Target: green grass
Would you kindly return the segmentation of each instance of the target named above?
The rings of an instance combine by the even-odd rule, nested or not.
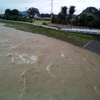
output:
[[[30,32],[37,34],[46,35],[46,36],[62,40],[70,43],[77,46],[82,47],[87,43],[92,40],[94,40],[94,38],[92,36],[79,34],[75,33],[68,32],[60,30],[51,29],[49,28],[45,28],[41,26],[37,26],[25,23],[13,22],[6,22],[6,26],[16,28],[16,29],[25,31]]]

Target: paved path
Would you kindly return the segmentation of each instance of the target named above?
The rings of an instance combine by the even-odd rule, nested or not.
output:
[[[94,52],[99,55],[100,55],[100,42],[98,41],[94,41],[94,40],[90,42],[84,46],[84,49],[86,49],[90,51]]]

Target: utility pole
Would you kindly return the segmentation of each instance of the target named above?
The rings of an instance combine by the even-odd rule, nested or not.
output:
[[[51,18],[52,20],[53,12],[53,0],[51,0]]]
[[[25,7],[26,15],[25,14],[26,18],[26,23],[27,21],[27,7]]]
[[[1,20],[2,18],[2,9],[0,9],[1,11]]]

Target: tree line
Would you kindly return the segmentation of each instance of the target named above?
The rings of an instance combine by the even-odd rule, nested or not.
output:
[[[26,17],[28,16],[23,16],[22,13],[21,15],[17,9],[9,10],[11,9],[6,9],[5,12],[6,13],[2,16],[0,16],[2,19],[10,20],[19,21],[24,21],[31,22],[33,21],[29,18]]]
[[[53,23],[60,24],[64,24],[68,25],[79,26],[93,28],[100,28],[100,9],[98,10],[97,8],[93,7],[88,7],[84,10],[78,15],[74,15],[75,10],[75,6],[70,6],[69,10],[68,12],[68,8],[65,6],[60,8],[62,9],[61,10],[59,14],[57,15],[53,15],[51,22]]]
[[[61,11],[56,15],[53,14],[51,21],[53,23],[62,24],[71,25],[80,26],[92,28],[100,28],[100,9],[94,8],[96,7],[88,7],[84,10],[78,15],[74,15],[75,11],[75,6],[70,6],[69,10],[67,6],[63,6],[62,8],[61,6]],[[32,20],[35,16],[36,15],[42,17],[40,18],[45,17],[49,17],[52,15],[50,14],[40,14],[39,10],[37,8],[31,7],[25,12],[28,13],[24,16],[21,14],[18,13],[20,12],[16,9],[12,9],[14,10],[7,9],[5,10],[5,14],[2,16],[0,16],[1,17],[4,19],[11,20],[22,21],[26,21],[30,22],[34,21]]]
[[[86,27],[93,28],[100,28],[100,8],[99,10],[94,7],[88,7],[84,10],[83,11],[83,12],[77,16],[76,17],[71,23],[73,25]]]
[[[68,10],[67,6],[63,6],[65,7],[61,7],[61,10],[58,15],[53,15],[51,22],[53,23],[64,24],[70,24],[72,18],[75,11],[75,6],[70,6],[69,11]]]

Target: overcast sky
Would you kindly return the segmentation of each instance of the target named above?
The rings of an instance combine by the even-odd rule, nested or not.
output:
[[[13,9],[18,9],[20,11],[25,11],[26,6],[28,10],[29,7],[34,7],[39,9],[40,13],[51,13],[51,0],[0,0],[0,14],[3,13],[4,13],[5,9],[9,9],[8,8],[12,10]],[[88,7],[92,6],[97,8],[98,10],[100,7],[100,0],[53,0],[53,12],[54,14],[58,14],[59,13],[62,6],[67,6],[68,8],[72,5],[76,6],[76,10],[75,14],[78,14],[82,12],[82,10],[86,9]]]

